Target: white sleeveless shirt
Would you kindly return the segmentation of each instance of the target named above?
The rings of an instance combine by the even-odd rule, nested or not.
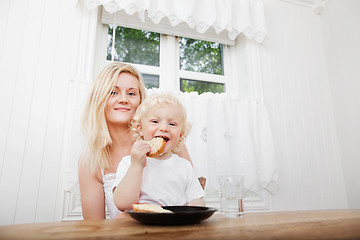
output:
[[[109,173],[104,175],[103,169],[102,171],[104,192],[105,194],[105,201],[107,210],[111,219],[113,219],[122,211],[118,210],[118,209],[114,203],[113,198],[113,183],[115,179],[116,174],[114,173]]]

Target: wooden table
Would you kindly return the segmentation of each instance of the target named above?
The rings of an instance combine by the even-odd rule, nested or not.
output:
[[[116,239],[219,239],[223,240],[228,239],[360,239],[360,210],[321,210],[317,211],[268,212],[258,213],[247,213],[243,216],[238,218],[225,218],[220,214],[216,214],[204,221],[196,225],[178,226],[155,226],[143,225],[130,218],[116,220],[82,221],[51,223],[28,224],[5,226],[0,227],[0,239]]]

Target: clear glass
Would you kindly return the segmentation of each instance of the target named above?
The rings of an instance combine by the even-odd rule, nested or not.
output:
[[[114,61],[118,61],[131,63],[148,65],[153,66],[159,66],[160,46],[160,34],[148,31],[122,27],[116,25],[115,32]],[[112,56],[113,34],[114,26],[109,24],[108,31],[107,60],[112,60]]]
[[[157,75],[146,74],[142,74],[143,79],[145,84],[145,87],[149,89],[152,88],[159,88],[159,76]]]
[[[223,44],[187,38],[181,37],[179,38],[180,58],[180,69],[190,71],[207,73],[211,74],[224,75],[223,70]]]
[[[206,92],[219,93],[223,93],[224,91],[224,84],[208,82],[195,80],[185,79],[180,79],[180,90],[183,92],[193,92],[195,91],[199,93],[200,94]]]
[[[220,192],[220,199],[221,213],[225,216],[233,217],[237,217],[243,215],[244,213],[243,199],[244,195],[244,177],[240,175],[233,175],[229,176],[219,176]]]

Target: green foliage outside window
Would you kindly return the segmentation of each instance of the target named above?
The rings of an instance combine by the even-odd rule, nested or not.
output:
[[[152,32],[122,27],[117,26],[115,34],[115,44],[114,61],[118,61],[125,62],[148,65],[153,66],[159,66],[160,39],[160,34]],[[111,60],[112,58],[113,28],[114,29],[112,25],[109,25],[108,32],[107,60]]]
[[[224,92],[224,84],[214,83],[201,81],[197,81],[185,79],[181,79],[180,88],[181,91],[186,92],[198,92],[198,94],[201,94],[205,92],[220,93]]]
[[[190,71],[207,73],[212,74],[223,75],[223,60],[222,53],[223,45],[218,43],[204,41],[187,38],[179,38],[180,54],[180,69]]]

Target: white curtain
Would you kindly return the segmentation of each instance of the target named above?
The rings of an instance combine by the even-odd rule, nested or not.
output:
[[[140,20],[144,23],[148,17],[156,24],[169,22],[173,29],[185,22],[190,29],[194,29],[199,33],[207,33],[210,27],[218,34],[225,31],[229,40],[234,40],[242,32],[247,38],[254,39],[258,42],[262,42],[267,35],[264,13],[263,4],[262,0],[169,0],[83,0],[88,9],[92,9],[101,5],[110,13],[114,13],[122,10],[129,15],[137,15]],[[181,32],[186,32],[187,30],[182,29]],[[163,21],[165,17],[169,21]]]

